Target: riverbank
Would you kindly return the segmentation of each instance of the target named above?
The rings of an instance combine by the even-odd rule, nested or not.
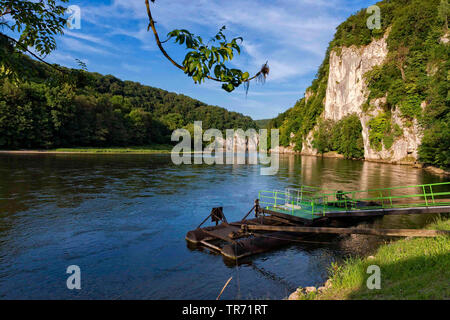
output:
[[[290,296],[290,300],[363,300],[424,299],[435,300],[450,299],[450,286],[448,280],[450,276],[450,237],[441,236],[434,238],[408,238],[383,244],[374,255],[366,258],[350,258],[342,264],[332,264],[330,268],[330,278],[324,286],[318,288],[310,287],[298,290]],[[380,266],[381,275],[381,289],[368,289],[366,283],[369,276],[366,269],[372,265]],[[450,230],[450,219],[443,220],[441,219],[428,226],[427,229],[444,230]]]
[[[100,148],[62,148],[47,150],[0,150],[0,154],[62,154],[66,153],[71,154],[83,153],[84,154],[102,154],[125,153],[154,154],[155,153],[171,153],[173,146],[169,145],[152,145],[145,147],[122,147]]]

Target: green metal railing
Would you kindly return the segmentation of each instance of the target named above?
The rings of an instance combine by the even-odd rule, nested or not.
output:
[[[335,190],[324,190],[318,187],[304,186],[299,189],[293,189],[289,188],[284,191],[279,190],[271,191],[259,191],[259,204],[266,209],[294,215],[298,215],[304,218],[314,218],[314,215],[317,208],[318,196],[325,192],[329,193],[336,192]]]
[[[259,197],[260,205],[266,209],[300,216],[312,219],[318,216],[324,216],[327,212],[380,209],[424,207],[439,206],[450,206],[450,182],[409,186],[374,189],[359,191],[347,191],[325,190],[315,187],[303,186],[299,189],[287,189],[284,191],[259,191]]]

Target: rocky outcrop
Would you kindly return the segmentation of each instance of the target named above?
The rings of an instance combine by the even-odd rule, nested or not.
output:
[[[287,300],[300,300],[304,297],[311,294],[318,293],[318,294],[323,293],[327,290],[332,287],[332,283],[331,279],[327,280],[323,286],[315,288],[314,286],[302,288],[299,288],[289,296]]]
[[[384,98],[370,104],[375,104],[375,109],[362,114],[360,116],[363,127],[362,135],[363,135],[365,155],[365,159],[370,160],[385,160],[398,163],[414,163],[418,157],[418,151],[423,135],[422,130],[416,119],[410,121],[403,118],[398,108],[392,112],[391,123],[393,125],[398,125],[402,131],[402,136],[395,139],[393,145],[387,150],[383,144],[381,151],[374,150],[371,146],[369,141],[370,129],[368,125],[369,121],[384,111],[380,106],[379,101],[385,101],[385,98]]]
[[[258,148],[259,140],[259,134],[256,133],[252,135],[247,136],[243,134],[239,134],[236,130],[232,137],[217,137],[215,141],[216,141],[218,147],[224,151],[229,152],[245,152],[247,151],[252,152],[256,152]]]
[[[444,44],[448,44],[450,41],[450,36],[449,32],[447,32],[441,37],[440,42]]]
[[[313,91],[308,89],[307,91],[306,89],[305,96],[305,103],[309,102],[308,101],[314,93]]]
[[[404,121],[398,109],[392,113],[391,124],[397,124],[403,130],[403,136],[396,139],[389,149],[375,150],[370,143],[370,128],[368,122],[382,111],[382,107],[386,102],[386,98],[372,101],[370,111],[364,111],[363,107],[370,93],[365,80],[365,74],[376,66],[382,65],[388,55],[387,40],[389,30],[384,37],[363,47],[343,47],[330,53],[330,60],[329,75],[322,118],[337,121],[350,114],[356,113],[360,118],[363,130],[364,152],[366,160],[385,160],[391,162],[414,162],[418,156],[418,150],[422,137],[422,132],[416,120],[412,121]],[[314,128],[304,140],[302,154],[316,155],[317,151],[312,146]],[[307,91],[305,98],[309,97],[313,94]]]
[[[375,66],[381,65],[386,57],[388,52],[386,40],[387,34],[384,38],[374,41],[370,45],[359,48],[355,46],[340,49],[340,54],[334,49],[330,55],[330,68],[325,102],[324,117],[330,119],[337,121],[349,114],[356,113],[360,114],[362,105],[367,101],[368,92],[366,82],[363,76]]]
[[[299,152],[295,150],[295,143],[293,143],[291,142],[289,146],[285,147],[283,146],[279,146],[275,148],[271,149],[271,152],[282,154],[294,154],[299,153]],[[291,139],[295,137],[295,133],[291,133],[290,136]]]
[[[312,142],[314,137],[313,136],[314,132],[316,129],[317,128],[313,129],[303,141],[302,150],[302,154],[307,155],[316,155],[318,154],[317,150],[313,147]]]
[[[299,153],[293,149],[295,148],[291,146],[286,147],[282,146],[278,146],[278,147],[271,149],[271,152],[275,153],[284,154],[294,154]]]

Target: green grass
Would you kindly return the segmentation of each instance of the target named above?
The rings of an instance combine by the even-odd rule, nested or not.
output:
[[[383,299],[394,300],[399,299],[403,300],[410,299],[450,299],[450,241],[450,237],[441,236],[434,238],[409,238],[391,242],[381,246],[374,255],[374,259],[362,258],[349,258],[342,265],[334,264],[330,267],[330,276],[332,287],[320,293],[312,293],[301,298],[306,299],[331,299],[358,300],[365,299],[370,300]],[[381,272],[381,289],[368,290],[366,283],[369,276],[366,272],[369,265],[379,265]],[[450,230],[450,220],[440,219],[427,227],[428,229],[445,230]]]
[[[170,153],[173,147],[174,146],[168,145],[152,145],[145,147],[121,147],[99,148],[61,148],[49,150],[49,152],[86,153]]]

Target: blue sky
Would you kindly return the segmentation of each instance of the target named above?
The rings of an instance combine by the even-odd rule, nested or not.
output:
[[[75,59],[83,60],[90,71],[113,75],[123,80],[131,80],[170,91],[187,95],[212,105],[216,105],[248,115],[255,119],[271,118],[293,106],[298,99],[302,98],[323,59],[328,43],[332,38],[336,27],[351,14],[376,2],[364,0],[242,0],[157,0],[152,9],[161,38],[165,39],[166,34],[173,29],[184,28],[206,39],[215,34],[222,25],[226,25],[228,38],[243,36],[243,52],[232,61],[232,66],[254,74],[268,59],[271,73],[265,85],[252,84],[247,97],[242,87],[231,93],[224,92],[217,83],[211,81],[198,86],[180,70],[174,67],[162,55],[155,44],[153,34],[147,31],[148,19],[146,15],[144,0],[71,0],[70,4],[78,5],[81,9],[81,30],[67,30],[65,35],[57,39],[58,49],[48,57],[47,61],[70,67],[77,67]],[[180,63],[183,59],[185,52],[179,45],[165,43],[166,50]]]

